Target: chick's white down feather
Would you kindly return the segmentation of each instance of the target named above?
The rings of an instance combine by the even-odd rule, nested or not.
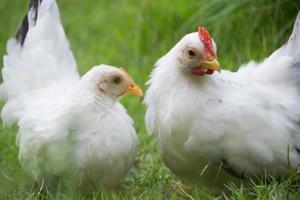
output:
[[[278,177],[286,175],[290,166],[295,170],[300,163],[300,45],[300,14],[298,14],[291,37],[287,43],[263,61],[259,63],[251,62],[241,67],[238,72],[231,72],[224,70],[220,73],[199,77],[188,73],[183,69],[187,67],[181,64],[182,50],[188,45],[193,45],[203,49],[203,45],[199,39],[197,33],[187,34],[180,42],[158,61],[149,81],[149,87],[144,100],[147,106],[146,123],[149,132],[154,133],[158,141],[161,156],[166,166],[178,175],[187,178],[196,178],[209,165],[221,166],[228,171],[239,177],[264,174],[265,171]]]
[[[66,176],[77,184],[81,184],[87,188],[89,183],[94,187],[99,185],[114,186],[125,176],[133,164],[136,151],[137,139],[132,119],[128,115],[122,105],[118,103],[118,98],[99,92],[96,81],[101,81],[107,74],[122,73],[119,69],[110,66],[104,65],[94,67],[80,79],[70,47],[61,24],[57,6],[55,0],[43,0],[40,4],[37,0],[31,2],[36,3],[37,7],[31,7],[28,17],[28,31],[23,45],[14,38],[9,40],[7,46],[7,54],[4,59],[2,92],[7,100],[2,111],[2,117],[4,124],[8,126],[15,122],[19,124],[19,130],[17,142],[19,146],[19,158],[22,165],[38,182],[49,181],[58,176]],[[35,20],[35,12],[38,14]]]

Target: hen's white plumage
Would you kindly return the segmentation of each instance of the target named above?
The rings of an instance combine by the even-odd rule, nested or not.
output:
[[[288,42],[261,63],[251,62],[243,66],[235,73],[223,70],[219,73],[215,73],[211,75],[195,76],[190,73],[190,61],[185,62],[186,58],[185,49],[197,49],[203,53],[205,45],[199,39],[197,33],[188,34],[180,41],[163,57],[157,63],[152,73],[145,99],[147,107],[146,120],[148,131],[155,134],[158,141],[161,156],[167,167],[180,176],[188,178],[196,178],[207,165],[220,166],[239,177],[263,174],[265,171],[276,176],[287,175],[288,165],[295,169],[300,163],[300,76],[300,12],[295,23],[293,32]],[[213,51],[217,52],[213,41]]]
[[[134,84],[131,78],[122,70],[105,65],[97,66],[93,68],[80,79],[70,47],[61,24],[58,10],[55,0],[35,0],[31,2],[29,15],[25,18],[16,38],[10,39],[7,45],[7,54],[4,58],[2,93],[7,101],[2,111],[2,118],[5,125],[9,125],[16,121],[19,126],[19,130],[17,142],[19,146],[19,158],[22,165],[39,183],[44,180],[51,182],[56,176],[66,176],[86,189],[93,189],[99,185],[114,186],[125,176],[133,164],[136,151],[137,139],[132,119],[128,115],[122,105],[118,103],[119,96],[124,92],[121,85],[122,93],[117,94],[118,90],[108,83],[110,76],[120,76],[126,83]],[[28,25],[28,33],[26,26],[26,21]]]

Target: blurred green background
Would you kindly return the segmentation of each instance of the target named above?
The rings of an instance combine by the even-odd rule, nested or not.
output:
[[[126,68],[140,86],[146,89],[145,84],[156,60],[167,52],[184,34],[196,31],[199,25],[205,25],[218,45],[218,57],[223,68],[235,71],[241,64],[253,59],[261,60],[278,48],[287,40],[291,32],[295,18],[300,7],[300,0],[217,0],[165,0],[159,1],[145,0],[58,0],[63,25],[70,42],[78,64],[79,71],[82,75],[93,66],[104,63]],[[146,133],[143,116],[145,109],[141,99],[126,96],[121,102],[127,107],[130,114],[134,119],[140,142],[137,160],[134,168],[127,177],[114,192],[106,192],[100,191],[91,198],[98,199],[239,199],[300,199],[299,192],[294,188],[294,179],[278,183],[274,181],[262,182],[248,187],[228,185],[229,191],[225,194],[220,191],[216,192],[213,188],[207,188],[200,183],[184,190],[174,186],[174,181],[181,181],[172,175],[170,171],[164,167],[158,156],[154,139]],[[62,186],[56,193],[39,192],[30,179],[21,169],[17,160],[18,150],[15,144],[15,138],[17,131],[17,126],[9,129],[0,128],[0,199],[73,199],[84,198],[75,191]],[[0,55],[3,56],[6,52],[6,42],[8,38],[14,35],[19,24],[27,11],[27,0],[0,0]]]

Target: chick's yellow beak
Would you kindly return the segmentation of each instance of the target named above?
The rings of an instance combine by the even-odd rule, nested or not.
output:
[[[221,67],[217,59],[216,58],[212,58],[214,59],[207,60],[200,63],[200,65],[208,69],[209,69],[220,72],[221,71]]]
[[[131,77],[125,70],[124,68],[120,68],[120,69],[128,79],[129,83],[130,83],[129,87],[125,90],[125,94],[132,94],[136,96],[143,96],[143,92],[141,88],[137,85],[135,83]]]
[[[132,94],[136,96],[143,96],[143,92],[141,88],[139,86],[135,84],[131,85],[130,85],[126,91],[127,94]]]

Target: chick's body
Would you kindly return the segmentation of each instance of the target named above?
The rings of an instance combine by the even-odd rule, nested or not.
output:
[[[102,65],[94,67],[80,78],[72,52],[60,21],[59,12],[55,0],[31,0],[29,12],[25,17],[16,37],[9,40],[7,46],[7,54],[4,58],[3,78],[4,80],[1,86],[1,96],[6,99],[1,115],[4,124],[8,126],[17,121],[19,128],[17,143],[19,147],[19,158],[22,166],[39,183],[47,182],[51,186],[56,180],[61,178],[73,184],[78,185],[89,191],[93,191],[101,186],[114,187],[127,174],[133,164],[136,152],[137,138],[133,125],[133,121],[119,101],[124,94],[131,93],[141,96],[142,92],[127,73],[122,69],[106,65]]]
[[[30,96],[31,105],[26,105],[26,109],[25,114],[20,122],[20,128],[18,136],[18,143],[20,147],[19,154],[19,158],[22,164],[29,173],[33,174],[34,178],[40,182],[46,177],[57,176],[75,176],[76,182],[84,184],[87,181],[95,182],[95,185],[102,184],[109,187],[117,184],[127,173],[133,164],[135,156],[137,143],[137,139],[132,120],[121,104],[101,95],[95,96],[85,91],[83,94],[77,93],[82,90],[77,87],[81,84],[77,84],[74,89],[70,89],[67,93],[63,91],[59,94],[46,94],[47,91],[36,92],[36,98]],[[50,100],[48,104],[44,102],[45,99]],[[98,69],[103,70],[103,66]],[[90,95],[90,99],[86,97]],[[62,97],[57,99],[58,96]]]

